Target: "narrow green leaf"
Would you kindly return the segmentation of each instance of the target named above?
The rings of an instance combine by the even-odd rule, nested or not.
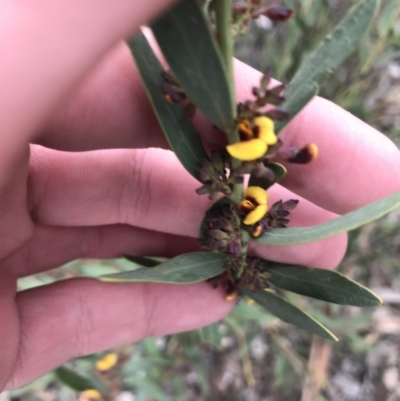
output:
[[[150,269],[146,268],[102,276],[98,279],[102,281],[115,282],[150,282],[176,284],[188,284],[203,281],[220,274],[226,269],[226,256],[220,253],[214,252],[194,252],[181,255],[177,257],[173,258]]]
[[[198,179],[198,171],[203,159],[207,159],[208,156],[198,134],[190,122],[184,120],[184,113],[182,107],[176,104],[171,104],[167,102],[160,90],[161,79],[160,75],[163,69],[161,65],[143,34],[140,31],[129,43],[135,61],[146,91],[155,113],[169,144],[184,167],[191,175]]]
[[[158,260],[152,258],[146,257],[135,256],[129,255],[123,255],[124,258],[138,265],[149,268],[154,267],[163,262],[161,262]]]
[[[383,10],[381,15],[378,21],[377,27],[378,33],[381,38],[385,38],[388,35],[393,24],[393,22],[400,10],[399,0],[393,0],[387,4]]]
[[[250,289],[241,288],[240,291],[245,295],[251,298],[281,320],[324,338],[334,341],[338,341],[337,337],[315,319],[305,312],[291,304],[281,297],[268,290],[259,290],[253,293]]]
[[[219,323],[215,323],[204,327],[199,330],[200,336],[203,342],[209,344],[218,349],[222,348],[221,347],[221,342],[222,336],[219,331]]]
[[[270,187],[274,184],[278,182],[286,175],[287,171],[287,169],[282,164],[278,163],[269,163],[267,167],[272,170],[275,176],[275,179],[271,181],[263,177],[256,177],[253,175],[250,176],[249,182],[248,186],[256,186],[260,187],[264,189],[268,189]]]
[[[234,319],[240,322],[249,321],[256,321],[261,324],[275,324],[279,318],[270,314],[265,314],[264,310],[261,306],[256,303],[249,303],[245,300],[241,300],[235,307],[233,311],[231,312],[230,316]]]
[[[307,58],[301,66],[289,84],[285,92],[285,101],[280,107],[289,112],[291,119],[305,106],[318,91],[318,86],[326,76],[330,73],[346,59],[354,49],[368,29],[371,23],[379,2],[376,0],[363,0],[354,6],[350,11],[334,30]],[[291,120],[287,120],[276,125],[276,132],[278,132]]]
[[[64,366],[60,366],[60,367],[54,370],[54,373],[59,380],[66,385],[75,390],[81,392],[90,389],[99,389],[98,384],[96,380],[83,375],[76,372],[71,369]]]
[[[225,132],[232,130],[235,110],[232,110],[232,95],[230,90],[222,57],[198,0],[182,0],[165,13],[151,25],[154,34],[163,54],[181,86],[189,98],[205,115],[212,123]]]
[[[283,264],[270,262],[268,270],[271,274],[269,281],[275,286],[279,288],[303,295],[332,303],[364,307],[369,306],[377,306],[382,305],[383,301],[375,294],[367,288],[356,282],[337,272],[328,270],[301,266]]]
[[[253,240],[258,243],[265,245],[289,245],[312,242],[332,236],[337,234],[355,229],[363,225],[371,222],[381,217],[400,206],[400,191],[388,196],[356,210],[343,215],[330,221],[310,227],[298,228],[278,228],[269,230],[262,237]]]

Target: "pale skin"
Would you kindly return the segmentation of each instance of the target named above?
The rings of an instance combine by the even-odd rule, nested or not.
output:
[[[2,275],[0,283],[0,389],[19,387],[72,358],[139,340],[147,336],[160,335],[197,328],[222,318],[234,305],[224,299],[224,294],[204,283],[187,286],[102,283],[91,279],[75,279],[16,293],[16,278],[53,268],[77,258],[110,258],[123,253],[171,256],[199,249],[196,240],[199,223],[210,202],[193,191],[200,185],[182,167],[169,150],[146,98],[127,48],[120,42],[168,6],[171,0],[89,0],[84,2],[67,0],[3,0],[0,5],[0,252]],[[328,220],[400,189],[400,155],[395,145],[383,135],[332,103],[316,97],[280,136],[288,144],[317,143],[320,156],[311,166],[291,166],[284,184],[271,190],[271,200],[298,198],[301,203],[293,214],[291,225],[311,225]],[[320,242],[289,247],[252,247],[252,253],[274,260],[334,269],[344,256],[347,240],[344,234]],[[247,99],[252,86],[258,84],[260,73],[240,63],[235,63],[238,100]],[[209,147],[220,142],[210,125],[199,117],[195,122]]]

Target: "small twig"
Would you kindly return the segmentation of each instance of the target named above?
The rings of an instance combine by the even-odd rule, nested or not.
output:
[[[306,362],[301,355],[296,352],[293,348],[291,344],[287,339],[282,337],[276,329],[271,327],[267,329],[272,339],[273,340],[290,363],[293,369],[297,376],[303,377],[304,371],[306,367]]]
[[[303,388],[301,401],[316,401],[320,392],[326,385],[327,376],[332,348],[330,343],[315,335],[313,337],[310,353],[308,364],[308,373]]]
[[[222,56],[229,88],[231,95],[231,102],[232,114],[236,119],[236,106],[235,87],[233,69],[233,56],[234,46],[231,29],[232,17],[232,0],[216,0],[215,5],[216,25],[217,31],[216,33],[219,46]],[[227,138],[229,144],[239,142],[239,135],[236,128],[232,128],[231,132],[226,132]],[[243,184],[235,184],[233,190],[233,197],[236,201],[242,199],[243,195]],[[239,166],[241,162],[233,158],[232,163],[232,167],[235,168]]]
[[[253,374],[252,365],[248,349],[244,332],[233,322],[232,322],[230,318],[225,318],[225,322],[230,326],[234,333],[238,343],[239,347],[240,354],[242,361],[243,373],[248,387],[252,387],[256,385],[256,381]]]

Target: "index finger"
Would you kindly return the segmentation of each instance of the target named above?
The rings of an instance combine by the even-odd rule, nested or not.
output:
[[[400,190],[400,177],[397,173],[400,168],[400,152],[394,143],[381,133],[334,103],[320,97],[315,97],[285,128],[280,135],[284,144],[290,146],[301,147],[308,143],[314,143],[318,146],[319,154],[315,161],[307,165],[287,164],[288,174],[280,183],[294,192],[320,206],[335,213],[342,214],[355,209]],[[240,62],[236,62],[236,83],[239,88],[247,88],[239,92],[241,97],[248,98],[251,87],[258,86],[261,74]]]
[[[400,189],[400,179],[393,174],[400,168],[400,155],[398,149],[387,137],[338,106],[320,97],[315,97],[290,123],[280,135],[286,145],[301,147],[310,142],[316,143],[319,149],[319,157],[309,165],[288,165],[288,175],[281,183],[289,189],[319,206],[340,214],[355,209]],[[42,143],[62,150],[85,150],[116,147],[166,147],[165,140],[154,116],[127,48],[122,45],[104,61],[91,77],[70,100],[66,108],[58,113],[45,131]],[[251,88],[258,85],[262,74],[243,63],[235,61],[235,69],[237,100],[242,101],[251,98]],[[201,134],[204,141],[211,149],[223,146],[223,136],[212,128],[211,124],[203,118],[196,118],[195,123]],[[99,95],[107,91],[108,98],[98,101]],[[92,115],[96,115],[96,119],[87,119]],[[106,86],[110,86],[112,90],[108,91]]]

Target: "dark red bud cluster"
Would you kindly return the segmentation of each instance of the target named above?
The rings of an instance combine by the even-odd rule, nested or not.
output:
[[[263,7],[257,10],[251,17],[256,18],[262,15],[266,16],[267,17],[271,20],[275,22],[283,22],[289,19],[294,15],[294,11],[291,9],[283,5],[271,5],[273,6]]]

